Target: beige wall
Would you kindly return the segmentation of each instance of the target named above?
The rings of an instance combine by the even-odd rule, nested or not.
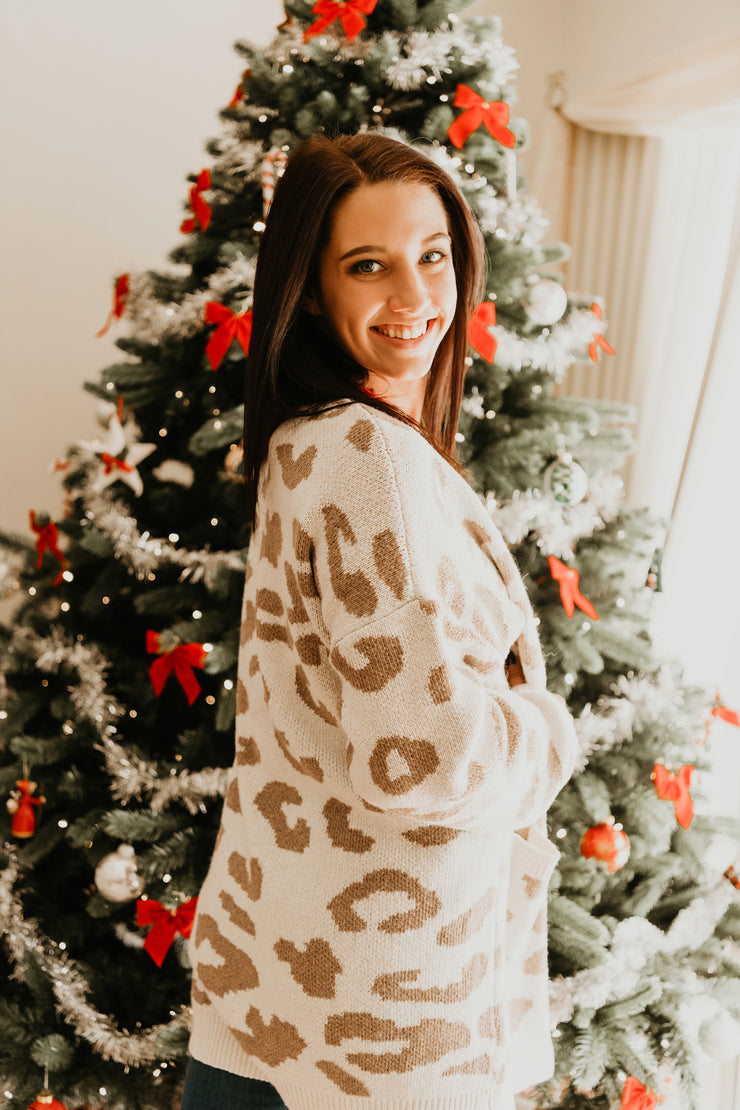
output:
[[[70,442],[89,438],[94,430],[94,400],[79,387],[118,355],[111,336],[94,339],[110,307],[113,275],[162,265],[178,238],[188,172],[205,166],[204,141],[220,129],[216,110],[230,99],[244,64],[231,45],[239,37],[267,43],[283,14],[280,0],[219,0],[211,5],[181,0],[30,0],[0,5],[0,148],[3,166],[0,182],[2,262],[0,275],[0,525],[27,532],[29,507],[59,513],[61,501],[58,479],[48,467]]]
[[[68,443],[91,436],[95,404],[79,387],[117,355],[111,337],[93,338],[107,314],[114,274],[160,265],[177,239],[188,172],[204,165],[203,143],[218,130],[217,108],[229,99],[242,67],[230,44],[240,36],[267,43],[283,14],[280,0],[219,0],[207,8],[190,0],[33,0],[3,4],[0,11],[0,97],[2,260],[0,271],[0,525],[26,532],[28,508],[60,512],[59,479],[48,468]],[[705,0],[701,5],[675,0],[479,0],[470,14],[497,11],[503,18],[504,38],[517,49],[520,63],[517,113],[531,121],[532,148],[521,160],[534,194],[554,217],[553,238],[563,233],[559,217],[565,154],[554,115],[546,106],[547,74],[566,69],[572,93],[581,96],[604,89],[638,72],[657,57],[740,30],[740,4],[735,0]]]

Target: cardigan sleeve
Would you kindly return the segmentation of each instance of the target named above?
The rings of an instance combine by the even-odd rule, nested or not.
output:
[[[348,741],[349,776],[355,791],[368,806],[422,823],[438,823],[457,828],[487,827],[512,829],[526,826],[543,816],[572,771],[574,726],[564,701],[546,690],[523,685],[508,690],[481,682],[474,665],[456,661],[444,631],[445,610],[438,602],[416,598],[334,644],[330,660],[342,679],[341,724]]]

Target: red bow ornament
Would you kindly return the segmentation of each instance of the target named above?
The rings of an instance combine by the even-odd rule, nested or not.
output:
[[[251,70],[248,68],[243,71],[242,78],[235,90],[229,103],[228,107],[236,107],[244,97],[244,89],[243,84],[251,75]]]
[[[513,148],[516,141],[515,135],[507,126],[510,116],[509,105],[502,101],[487,101],[472,89],[463,84],[457,86],[454,105],[467,109],[448,127],[448,135],[451,141],[458,149],[462,149],[469,136],[483,124],[495,140],[505,147]]]
[[[740,727],[740,718],[737,712],[731,709],[722,703],[719,692],[717,689],[715,696],[715,702],[711,712],[711,716],[721,719],[735,727]]]
[[[607,354],[615,355],[615,350],[605,339],[600,333],[594,333],[593,339],[588,348],[589,357],[594,361],[598,361],[597,345],[601,347]],[[601,306],[597,303],[591,304],[591,310],[600,321],[602,317],[602,311]]]
[[[489,301],[484,301],[476,309],[470,321],[468,329],[468,339],[471,345],[488,364],[493,363],[497,346],[497,340],[488,329],[496,324],[496,314],[495,305]]]
[[[657,1094],[653,1091],[648,1089],[634,1077],[630,1075],[627,1079],[623,1090],[622,1099],[619,1110],[655,1110],[658,1100]]]
[[[205,316],[206,323],[210,325],[217,324],[217,328],[211,337],[206,347],[206,353],[213,370],[217,369],[236,337],[245,354],[248,354],[252,328],[252,311],[247,311],[237,315],[229,308],[218,302],[211,301],[206,303]]]
[[[322,32],[339,18],[348,41],[352,42],[366,26],[366,21],[363,14],[372,14],[378,0],[317,0],[312,9],[313,13],[319,17],[304,33],[303,41],[307,42],[310,38]]]
[[[694,814],[693,802],[689,792],[692,775],[695,769],[695,765],[683,765],[675,776],[663,764],[656,763],[650,776],[654,780],[656,792],[660,798],[673,802],[676,816],[679,825],[686,830],[690,825]]]
[[[124,273],[117,278],[114,287],[113,304],[106,321],[103,327],[96,333],[96,337],[101,337],[107,333],[111,326],[114,320],[121,318],[125,310],[126,303],[126,299],[130,291],[130,278],[128,273]]]
[[[187,697],[188,704],[192,705],[202,689],[194,674],[194,668],[202,668],[207,654],[202,644],[194,642],[177,645],[174,649],[162,652],[160,635],[149,629],[146,634],[147,653],[160,655],[150,666],[149,673],[156,696],[159,697],[169,676],[173,671]]]
[[[44,552],[48,550],[60,563],[60,570],[52,585],[57,585],[61,582],[66,566],[65,558],[58,545],[58,531],[55,523],[51,521],[47,524],[42,526],[38,524],[37,516],[34,510],[29,511],[30,528],[37,534],[36,546],[37,552],[36,569],[40,569],[43,563]]]
[[[548,561],[552,578],[559,583],[561,600],[568,616],[573,617],[575,605],[593,620],[599,620],[598,615],[593,605],[579,590],[579,572],[574,568],[567,566],[554,556],[550,555]]]
[[[197,897],[193,897],[180,905],[176,911],[169,910],[156,900],[150,899],[141,899],[137,901],[137,922],[140,927],[151,926],[143,944],[145,949],[157,965],[160,968],[177,932],[187,939],[192,931],[197,902]]]
[[[190,190],[190,203],[193,215],[182,222],[180,230],[184,233],[194,232],[199,224],[201,231],[206,231],[209,225],[212,211],[211,207],[202,195],[204,191],[211,188],[211,178],[210,171],[206,168],[201,171],[195,183]]]

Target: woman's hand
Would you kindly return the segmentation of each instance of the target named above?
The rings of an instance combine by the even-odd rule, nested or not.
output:
[[[512,661],[507,663],[505,667],[506,675],[509,686],[512,687],[525,683],[525,678],[521,664],[518,658],[514,657]]]

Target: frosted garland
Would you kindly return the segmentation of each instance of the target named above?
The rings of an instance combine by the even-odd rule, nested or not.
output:
[[[733,900],[735,894],[723,879],[722,884],[678,913],[667,934],[640,917],[628,918],[615,927],[609,956],[595,968],[587,969],[569,978],[558,977],[550,981],[551,1028],[571,1019],[576,1009],[594,1010],[629,997],[638,990],[644,980],[644,970],[649,960],[661,955],[675,955],[684,948],[695,950],[711,938],[718,924]],[[701,994],[703,990],[701,979],[692,972],[682,971],[682,987],[693,986],[695,994]]]
[[[565,371],[577,358],[576,352],[585,355],[595,332],[603,332],[606,326],[604,321],[599,321],[590,310],[575,309],[570,312],[565,320],[544,329],[538,338],[523,338],[498,325],[490,330],[497,340],[496,364],[510,370],[518,370],[525,366],[543,370],[552,374],[558,379],[563,377]]]
[[[635,732],[659,723],[664,737],[664,759],[669,762],[675,757],[682,758],[684,746],[669,739],[674,735],[680,735],[685,726],[684,695],[680,683],[680,672],[667,664],[653,678],[638,676],[631,678],[622,675],[612,686],[615,696],[599,698],[594,709],[588,704],[575,722],[579,740],[579,764],[575,770],[582,772],[591,753],[598,750],[606,750],[622,742],[632,740]]]
[[[589,480],[589,498],[572,507],[563,506],[550,495],[537,490],[515,492],[511,499],[505,502],[498,502],[494,496],[489,494],[486,499],[486,506],[492,519],[509,545],[518,545],[530,532],[535,536],[543,553],[556,555],[560,559],[570,558],[573,545],[581,538],[592,534],[617,517],[623,497],[623,481],[618,475],[605,473]]]
[[[511,240],[521,240],[527,245],[536,245],[542,241],[549,226],[549,221],[536,201],[532,198],[524,196],[511,200],[499,195],[492,195],[488,192],[478,194],[475,181],[463,186],[476,211],[479,223],[484,233]],[[481,180],[481,186],[486,187],[488,183]]]
[[[194,551],[178,548],[166,540],[139,533],[136,523],[123,503],[105,499],[102,495],[89,494],[86,498],[86,518],[112,542],[115,556],[125,563],[140,578],[144,578],[161,563],[169,563],[183,567],[181,578],[188,578],[192,581],[203,580],[208,588],[212,587],[215,573],[222,568],[244,573],[246,563],[243,554],[237,551],[212,553],[205,551]]]
[[[449,62],[454,51],[459,51],[463,64],[473,66],[487,65],[488,72],[475,86],[489,97],[494,89],[498,94],[513,80],[519,67],[513,49],[505,45],[500,38],[490,39],[483,43],[477,43],[462,29],[436,32],[413,31],[407,35],[397,32],[385,32],[380,41],[395,48],[398,52],[397,60],[390,62],[385,69],[385,76],[391,86],[403,92],[421,88],[430,75],[438,79],[451,72]]]
[[[20,872],[14,846],[6,845],[9,861],[7,868],[0,873],[0,923],[14,967],[12,977],[23,982],[23,964],[27,951],[32,953],[51,986],[59,1010],[74,1031],[105,1059],[129,1066],[136,1066],[162,1059],[161,1036],[189,1028],[189,1009],[183,1006],[168,1023],[152,1027],[143,1034],[131,1034],[126,1030],[118,1031],[110,1016],[101,1013],[88,1003],[89,985],[70,956],[54,942],[45,940],[34,922],[24,919],[20,903],[12,890]]]
[[[219,153],[213,165],[216,170],[229,176],[237,175],[257,178],[265,153],[263,143],[252,140],[246,135],[244,126],[230,122],[225,125],[223,134],[215,140],[215,147]]]
[[[234,260],[229,266],[221,268],[210,276],[205,290],[185,295],[180,302],[161,302],[154,294],[155,280],[147,272],[130,276],[130,291],[126,300],[126,318],[131,335],[147,343],[159,343],[171,338],[188,339],[205,330],[205,307],[207,302],[213,300],[221,302],[229,298],[234,290],[251,291],[254,281],[255,261],[243,256]],[[248,295],[244,292],[245,301]]]

